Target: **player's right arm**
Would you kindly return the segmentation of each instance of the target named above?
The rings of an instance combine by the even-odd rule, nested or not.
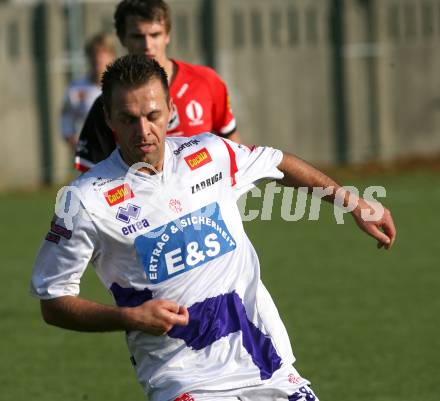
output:
[[[166,333],[175,325],[187,325],[189,317],[188,309],[172,301],[164,300],[149,300],[136,307],[120,307],[101,304],[75,296],[62,296],[62,297],[40,301],[42,314],[46,323],[69,330],[92,332],[99,332],[125,330],[129,331],[136,330],[143,331],[153,335],[161,335]]]
[[[278,181],[283,185],[294,187],[306,187],[311,194],[314,188],[321,188],[329,190],[329,194],[323,197],[323,199],[332,203],[336,202],[337,192],[342,191],[344,205],[349,203],[350,196],[352,196],[349,191],[345,191],[341,186],[332,179],[305,161],[284,151],[282,160],[277,168],[284,173],[284,178]],[[383,212],[381,217],[376,220],[369,219],[369,215],[375,215],[375,208],[363,199],[359,197],[357,200],[356,206],[351,212],[354,219],[360,229],[378,241],[378,248],[390,249],[395,241],[396,235],[396,230],[393,219],[389,210],[383,207]]]
[[[133,307],[124,307],[104,305],[79,297],[80,280],[90,260],[96,261],[102,249],[99,233],[97,227],[80,200],[82,196],[77,187],[69,187],[58,199],[66,199],[56,209],[62,216],[55,216],[51,223],[50,229],[37,256],[33,270],[31,284],[31,293],[40,299],[42,315],[46,323],[70,330],[96,332],[122,330],[140,330],[156,335],[164,334],[176,324],[188,324],[188,312],[186,308],[182,307],[171,301],[154,299]]]
[[[267,147],[247,147],[243,145],[237,145],[230,141],[222,140],[228,149],[231,169],[230,174],[235,192],[239,196],[248,191],[260,178],[274,178],[284,186],[308,188],[310,195],[315,187],[328,190],[328,194],[322,198],[334,204],[337,200],[338,191],[342,196],[343,205],[347,205],[352,194],[345,190],[331,178],[308,163],[293,155]],[[375,208],[362,198],[357,198],[357,204],[351,213],[356,223],[360,229],[378,241],[378,248],[391,249],[396,237],[396,230],[393,219],[389,210],[380,205],[383,209],[383,214],[378,220],[369,218],[375,214]]]

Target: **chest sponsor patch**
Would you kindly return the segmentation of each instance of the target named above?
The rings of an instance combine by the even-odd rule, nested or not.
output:
[[[200,191],[210,187],[215,184],[222,180],[223,176],[221,171],[211,177],[204,180],[192,186],[191,187],[191,193],[194,194]]]
[[[123,202],[123,201],[128,200],[132,198],[134,198],[134,193],[133,193],[129,184],[123,184],[110,190],[104,193],[104,196],[109,206],[113,206]]]
[[[191,100],[187,105],[185,109],[185,111],[186,115],[189,120],[189,125],[192,126],[196,126],[201,125],[204,123],[203,118],[203,109],[202,105],[198,102],[194,100]]]
[[[205,147],[200,150],[184,158],[187,164],[191,170],[194,170],[203,166],[211,162],[212,160],[210,154],[206,148]]]
[[[136,251],[141,261],[149,281],[154,284],[159,283],[186,272],[199,267],[235,249],[236,245],[235,241],[222,218],[219,205],[215,202],[196,211],[183,216],[136,238],[134,243]]]

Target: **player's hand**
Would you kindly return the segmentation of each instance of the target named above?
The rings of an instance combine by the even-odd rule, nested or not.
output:
[[[174,325],[180,325],[184,326],[188,324],[189,320],[189,313],[187,308],[172,301],[160,299],[154,299],[145,302],[137,307],[131,308],[127,308],[130,316],[129,330],[138,330],[146,332],[150,334],[159,336],[164,334],[171,330]]]
[[[375,238],[378,242],[377,246],[379,249],[383,247],[386,249],[390,249],[395,241],[396,235],[396,229],[390,211],[377,202],[368,202],[359,197],[358,206],[353,210],[352,214],[358,226],[368,234]]]

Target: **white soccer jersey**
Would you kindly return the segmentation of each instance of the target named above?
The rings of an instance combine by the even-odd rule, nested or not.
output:
[[[244,231],[237,205],[237,198],[264,177],[281,179],[283,175],[277,168],[282,158],[282,152],[266,147],[249,148],[209,134],[204,134],[190,138],[166,138],[164,171],[156,175],[146,175],[126,166],[117,149],[111,156],[75,181],[72,185],[77,189],[68,196],[70,210],[78,211],[71,221],[66,217],[55,220],[35,262],[31,287],[33,294],[40,298],[47,299],[67,295],[78,295],[81,275],[91,260],[101,281],[112,293],[116,304],[120,306],[136,306],[150,299],[170,299],[189,308],[189,326],[176,326],[164,336],[154,336],[138,331],[127,332],[127,342],[140,383],[152,401],[172,400],[180,394],[193,390],[223,390],[260,384],[269,379],[280,367],[292,364],[294,360],[287,333],[271,298],[261,281],[257,255]],[[65,213],[65,205],[59,209]]]

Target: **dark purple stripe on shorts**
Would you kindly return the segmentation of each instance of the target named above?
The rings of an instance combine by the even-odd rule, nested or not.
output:
[[[237,293],[233,292],[232,293],[220,295],[195,304],[188,308],[190,320],[188,326],[175,326],[167,333],[170,337],[184,340],[186,344],[196,350],[200,350],[212,344],[216,341],[232,333],[241,331],[244,347],[251,357],[255,365],[259,368],[261,380],[265,380],[271,378],[274,372],[280,368],[281,364],[281,359],[278,355],[274,347],[270,338],[263,333],[247,318],[245,308],[241,299]]]

